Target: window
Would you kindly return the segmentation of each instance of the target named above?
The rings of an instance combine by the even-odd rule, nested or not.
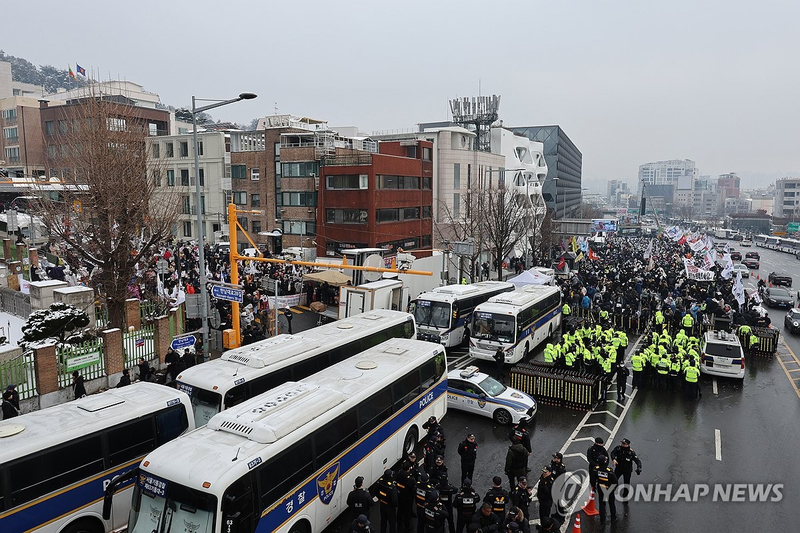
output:
[[[157,187],[161,187],[161,173],[159,169],[154,169],[153,172],[154,185]]]
[[[191,200],[190,196],[182,196],[182,214],[192,214],[191,211]]]
[[[420,177],[403,176],[379,175],[377,177],[378,189],[420,189]]]
[[[392,399],[391,388],[387,387],[373,395],[362,404],[357,407],[359,425],[360,427],[360,435],[363,436],[379,425],[391,413],[392,405]]]
[[[231,165],[231,177],[234,179],[246,179],[246,165]]]
[[[60,134],[65,134],[68,132],[68,128],[67,121],[65,120],[59,120],[58,123],[58,129]]]
[[[423,189],[427,190],[431,190],[431,186],[432,182],[431,178],[429,178],[423,177],[422,179]]]
[[[326,189],[368,189],[368,175],[364,174],[365,175],[340,175],[326,176]]]
[[[417,155],[417,146],[407,146],[406,149],[406,157],[416,159]]]
[[[188,142],[184,141],[183,141],[179,143],[180,155],[179,153],[180,157],[188,157],[189,153],[188,146]]]
[[[15,107],[14,109],[12,109],[2,110],[2,118],[8,120],[13,120],[17,118],[17,111]]]
[[[49,135],[53,135],[55,132],[54,125],[54,121],[45,121],[45,133]]]
[[[416,207],[410,208],[404,208],[401,210],[402,220],[420,219],[420,208]]]
[[[326,209],[326,222],[330,223],[345,224],[366,224],[368,215],[367,210],[361,209]]]
[[[260,194],[251,194],[251,206],[254,207],[260,207]]]
[[[232,193],[233,203],[237,205],[247,205],[247,191],[235,191]]]
[[[358,424],[355,410],[352,409],[347,412],[333,421],[325,425],[320,431],[315,433],[314,438],[314,454],[316,459],[317,465],[324,465],[334,458],[351,445],[355,443],[358,438]]]
[[[314,471],[313,462],[312,439],[308,439],[297,444],[291,448],[279,454],[258,471],[261,485],[264,489],[261,494],[261,508],[268,508],[293,487],[311,475]]]
[[[254,181],[256,181],[260,179],[260,169],[258,168],[251,168],[251,175],[250,179]]]
[[[307,235],[311,236],[316,235],[315,231],[316,227],[315,222],[307,221],[285,220],[283,222],[283,235]]]
[[[376,223],[393,222],[399,220],[399,209],[377,209],[376,212]]]
[[[251,232],[257,234],[262,231],[262,228],[261,221],[259,221],[253,220],[255,221],[251,221]]]
[[[204,154],[204,146],[202,141],[198,141],[198,154],[199,156],[203,156]]]
[[[55,157],[57,152],[56,151],[56,146],[52,144],[50,144],[47,149],[48,153],[48,156],[53,157]]]
[[[453,188],[455,189],[459,189],[461,188],[460,179],[461,178],[460,173],[460,166],[459,162],[454,164],[454,169]]]
[[[431,218],[432,208],[431,206],[423,206],[422,209],[422,217],[423,219],[427,219]]]
[[[200,186],[203,187],[205,186],[204,179],[204,169],[202,168],[199,169],[199,174]]]
[[[154,142],[152,145],[152,157],[157,160],[160,156],[160,148],[159,144]]]
[[[424,248],[428,248],[432,246],[432,239],[431,235],[423,235],[422,237],[421,246]]]
[[[176,185],[175,184],[175,171],[172,169],[166,170],[167,174],[167,186],[171,187]]]
[[[167,142],[166,144],[165,142],[166,153],[166,157],[170,157],[168,158],[174,157],[174,144],[171,142]]]
[[[14,126],[9,128],[4,128],[3,131],[4,138],[12,142],[16,142],[18,139],[18,127]]]
[[[432,152],[431,148],[426,147],[422,147],[422,159],[426,161],[431,161],[432,157]]]
[[[126,131],[127,126],[126,123],[126,119],[122,118],[114,117],[108,117],[106,120],[107,129],[110,131]],[[59,131],[61,128],[60,123],[59,125]]]
[[[183,236],[186,237],[192,237],[192,223],[188,221],[184,221],[186,222],[183,222]]]
[[[239,224],[244,231],[248,231],[248,219],[245,217],[237,217],[237,220]]]
[[[107,433],[109,453],[109,462],[111,466],[116,466],[132,460],[155,449],[155,437],[152,417],[145,417],[138,420],[112,428]]]
[[[181,186],[188,186],[190,185],[189,176],[189,170],[187,169],[180,169]]]
[[[148,132],[150,136],[157,136],[158,134],[158,128],[156,123],[149,123],[148,126]]]
[[[289,163],[281,163],[281,177],[302,177],[319,176],[319,164],[316,162],[293,162]]]
[[[281,206],[304,207],[316,207],[317,203],[317,192],[282,192],[277,198]]]
[[[453,196],[453,200],[452,219],[456,219],[460,217],[460,194],[458,193],[454,193]]]

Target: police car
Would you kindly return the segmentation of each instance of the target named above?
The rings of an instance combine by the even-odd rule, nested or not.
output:
[[[448,376],[448,407],[475,413],[492,418],[499,424],[505,425],[530,420],[535,416],[537,409],[537,403],[532,397],[516,389],[507,387],[485,373],[481,373],[477,366],[471,366],[464,369],[449,371]]]
[[[709,331],[704,334],[700,345],[701,357],[700,372],[707,375],[744,379],[745,373],[745,356],[741,345],[737,336],[723,331]]]

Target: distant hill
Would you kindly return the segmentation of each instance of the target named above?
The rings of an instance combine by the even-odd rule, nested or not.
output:
[[[7,54],[2,50],[0,50],[0,61],[11,62],[12,76],[15,81],[37,85],[44,86],[46,92],[55,92],[58,88],[70,89],[88,84],[88,80],[78,75],[75,79],[69,77],[69,69],[60,69],[49,65],[37,66],[24,59]]]

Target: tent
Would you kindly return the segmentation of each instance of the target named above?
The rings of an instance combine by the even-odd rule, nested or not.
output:
[[[508,279],[508,281],[518,287],[529,285],[542,285],[550,283],[550,277],[540,272],[537,269],[533,268],[522,272],[520,275],[513,278]]]
[[[303,280],[320,283],[327,283],[334,286],[340,286],[345,285],[351,282],[351,277],[344,274],[336,270],[326,270],[324,271],[315,272],[303,275]]]

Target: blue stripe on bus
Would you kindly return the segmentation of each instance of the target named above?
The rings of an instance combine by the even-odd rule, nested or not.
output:
[[[478,394],[473,394],[457,389],[448,388],[448,394],[458,395],[479,401],[496,404],[511,408],[516,410],[516,408],[523,408],[527,411],[531,406],[509,400],[496,398],[481,398]]]
[[[103,501],[105,482],[137,466],[142,458],[137,460],[128,463],[114,470],[106,471],[76,485],[62,489],[42,498],[23,504],[17,510],[12,510],[5,515],[0,515],[0,531],[4,532],[27,531],[43,525],[75,512],[99,500]],[[134,480],[130,480],[120,485],[120,489],[130,484]]]
[[[529,337],[533,332],[538,329],[546,323],[553,319],[556,315],[560,313],[560,308],[556,308],[536,321],[532,326],[525,329],[522,336],[512,347],[516,347]]]
[[[369,436],[339,458],[338,476],[333,483],[338,484],[342,476],[363,460],[366,456],[381,445],[401,428],[409,422],[438,398],[447,393],[447,380],[444,379],[414,402],[408,405],[400,412],[395,414],[388,422],[374,430]],[[258,533],[272,532],[280,527],[294,516],[304,507],[312,502],[318,495],[317,477],[320,472],[325,472],[331,468],[327,467],[323,470],[315,472],[311,479],[279,504],[263,513],[256,527]],[[346,487],[335,487],[335,490],[347,491]],[[344,491],[340,496],[346,497]]]

